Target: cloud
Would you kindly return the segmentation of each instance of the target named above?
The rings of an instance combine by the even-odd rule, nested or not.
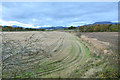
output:
[[[8,21],[0,20],[0,25],[5,26],[11,26],[16,25],[21,27],[30,28],[39,28],[41,26],[37,26],[35,27],[34,25],[30,24],[26,24],[15,21]]]
[[[16,25],[21,27],[30,28],[34,28],[47,27],[51,27],[51,25],[45,25],[39,26],[35,26],[31,24],[26,24],[15,21],[8,21],[0,20],[0,25],[5,26],[11,26]]]
[[[95,22],[104,21],[117,21],[118,19],[118,7],[117,2],[3,2],[2,5],[2,20],[9,21],[15,21],[23,24],[27,24],[37,26],[56,26],[61,25],[65,26],[74,25],[81,25]],[[84,22],[86,23],[81,23]]]

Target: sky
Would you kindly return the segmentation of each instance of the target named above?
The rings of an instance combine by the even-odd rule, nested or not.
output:
[[[58,26],[62,26],[66,27],[73,26],[79,26],[89,24],[91,24],[95,22],[109,21],[114,22],[118,21],[118,3],[116,2],[3,2],[0,7],[0,11],[2,12],[2,15],[0,15],[1,19],[0,20],[0,25],[16,25],[26,27],[34,28],[45,27],[49,27],[54,26],[52,27]]]

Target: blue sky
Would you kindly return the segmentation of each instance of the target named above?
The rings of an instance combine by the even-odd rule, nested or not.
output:
[[[118,3],[116,2],[3,2],[2,5],[2,19],[0,20],[0,24],[5,25],[17,25],[25,27],[31,27],[35,28],[42,27],[59,26],[69,26],[73,25],[74,26],[78,26],[92,23],[96,22],[105,21],[110,21],[115,22],[113,21],[118,21]]]

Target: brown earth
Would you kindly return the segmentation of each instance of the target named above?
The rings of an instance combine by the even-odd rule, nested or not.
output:
[[[111,50],[115,53],[117,53],[118,47],[118,32],[88,32],[86,33],[79,33],[81,34],[81,38],[82,38],[89,41],[91,43],[97,48],[100,49],[113,49]]]

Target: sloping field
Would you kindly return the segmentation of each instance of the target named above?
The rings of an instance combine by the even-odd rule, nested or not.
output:
[[[93,57],[90,53],[89,49],[81,42],[79,40],[75,35],[68,33],[62,32],[58,32],[54,31],[52,32],[4,32],[3,35],[3,47],[2,51],[3,55],[3,78],[70,78],[91,77],[96,77],[100,75],[102,70],[107,66],[105,65],[109,62],[102,61],[103,59],[103,57]],[[94,74],[97,73],[97,75]]]

